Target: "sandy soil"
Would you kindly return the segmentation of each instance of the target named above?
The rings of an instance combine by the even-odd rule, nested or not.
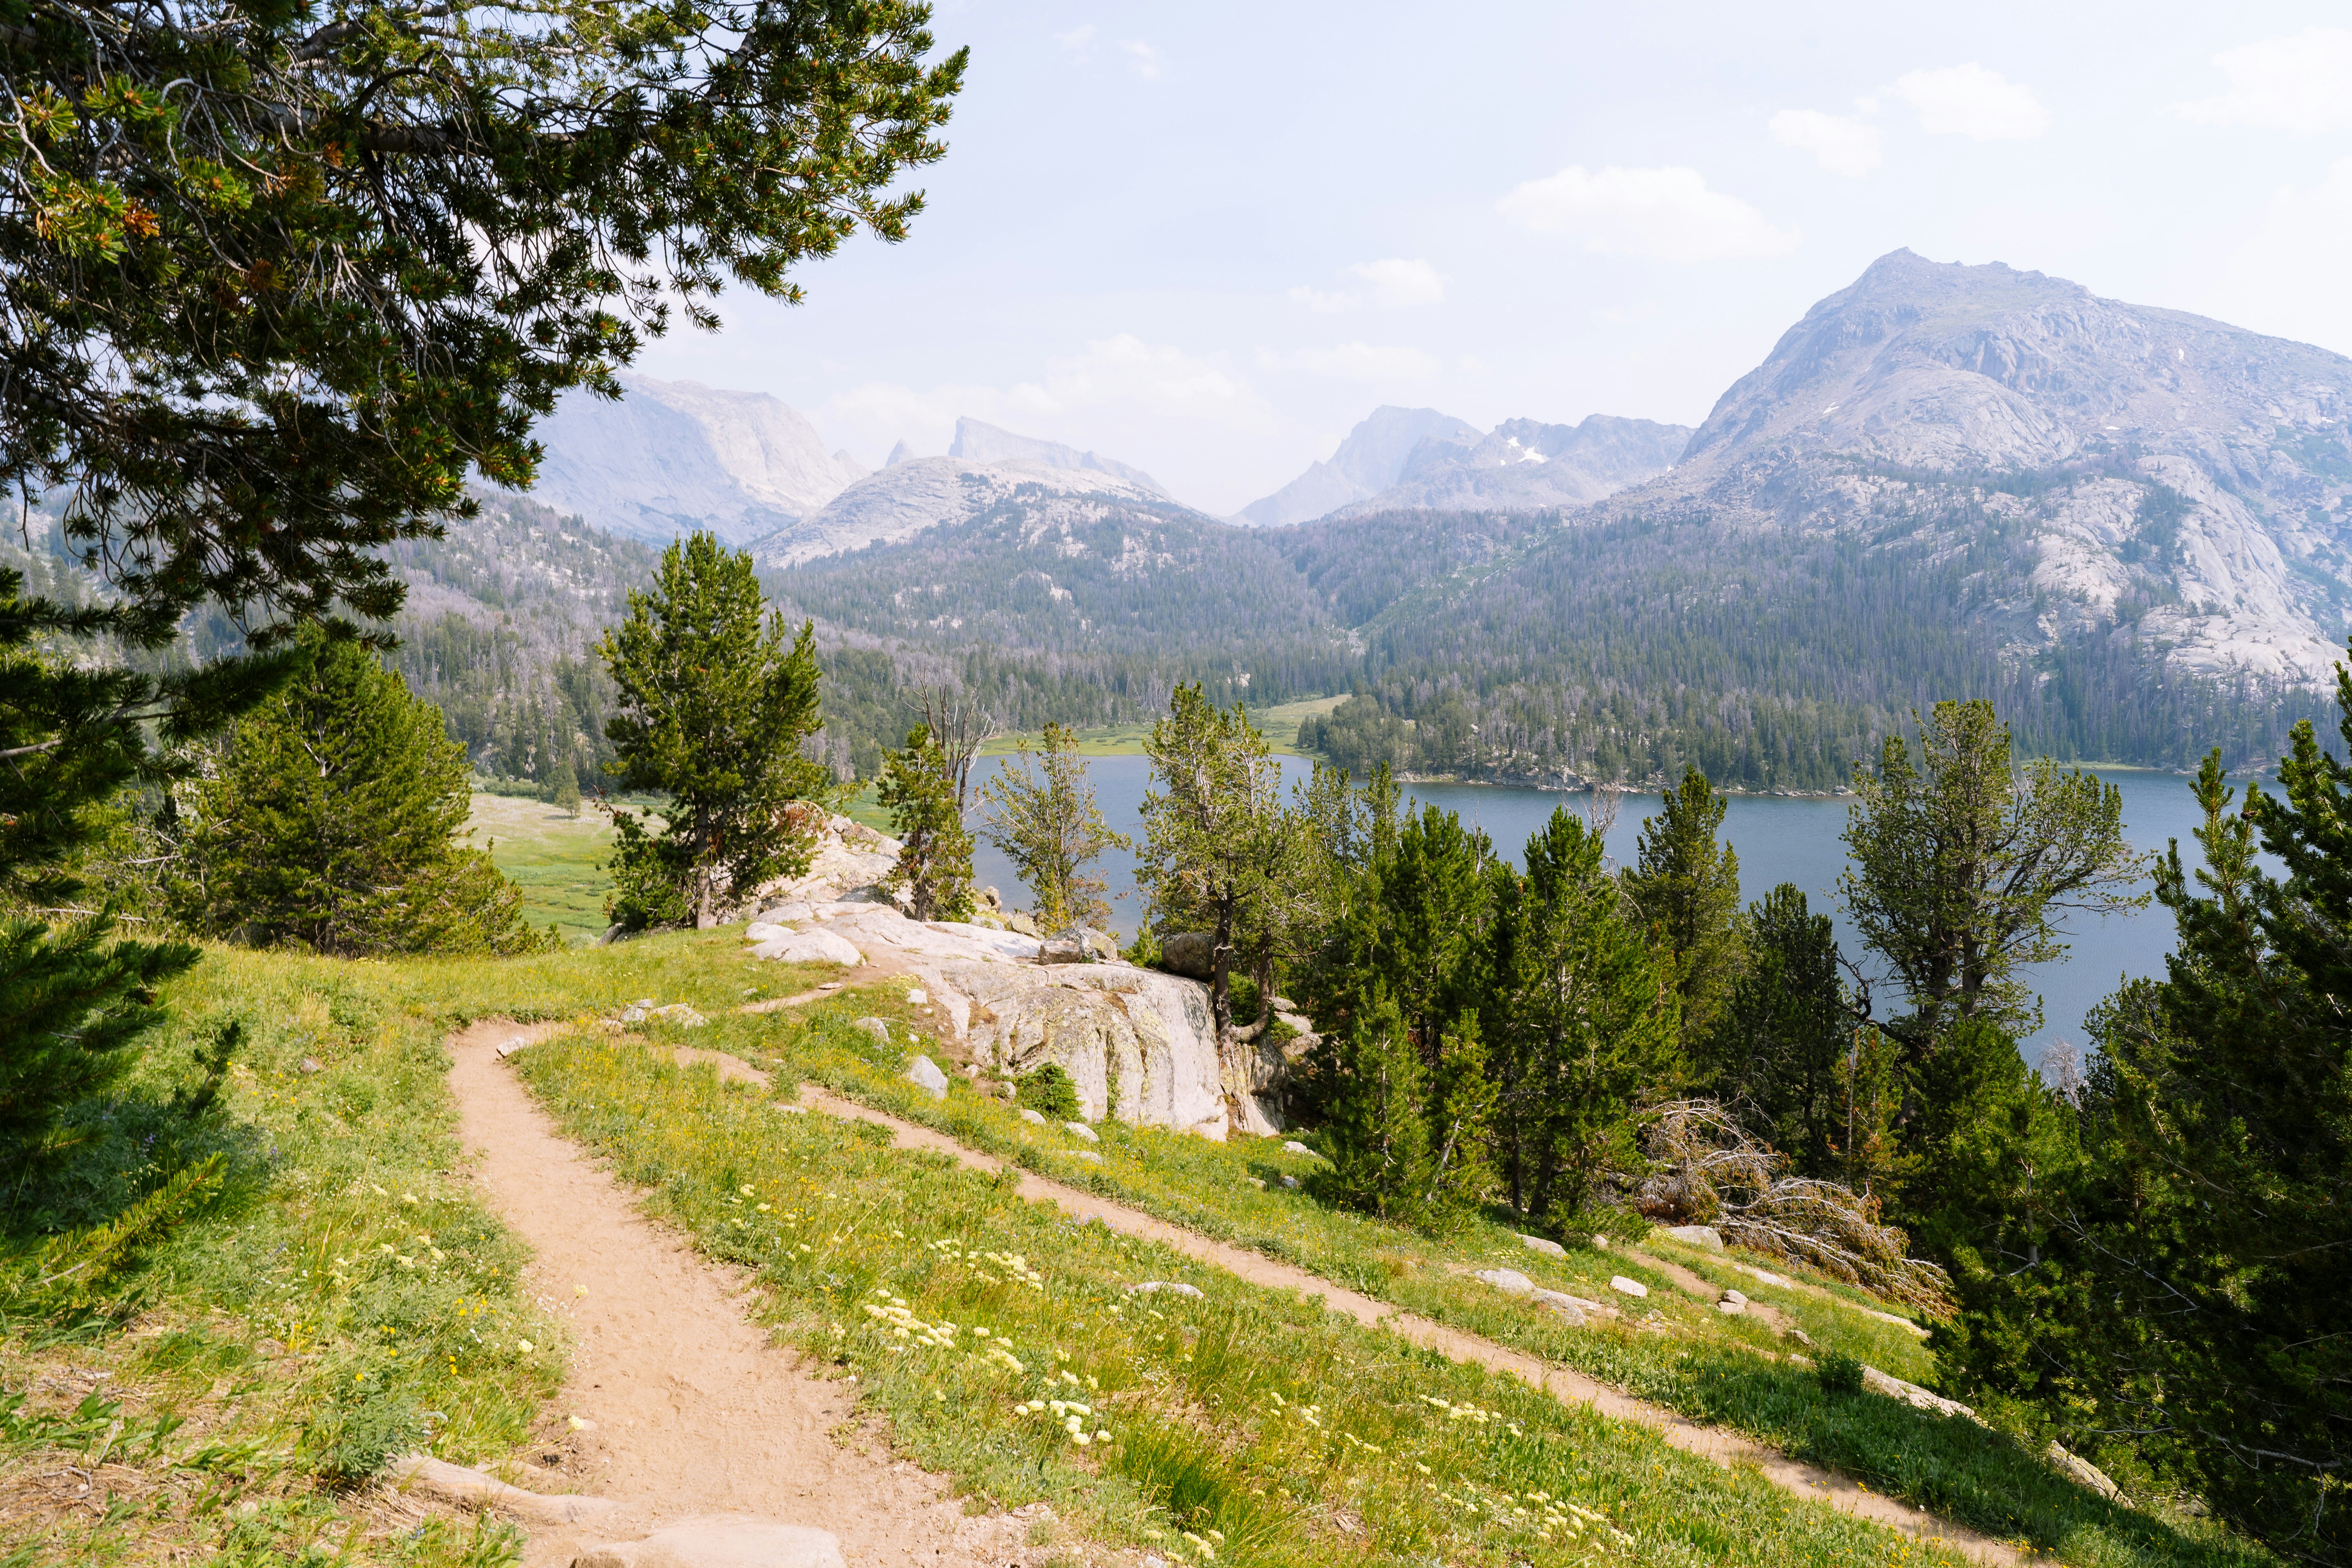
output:
[[[661,1524],[700,1514],[740,1513],[833,1531],[851,1568],[999,1568],[1045,1560],[1027,1537],[1045,1510],[967,1518],[941,1480],[894,1458],[874,1434],[851,1427],[852,1394],[845,1384],[823,1380],[748,1320],[742,1286],[635,1211],[630,1195],[552,1131],[495,1047],[532,1031],[488,1021],[453,1036],[451,1083],[462,1110],[463,1134],[483,1196],[535,1249],[529,1287],[568,1324],[576,1346],[570,1376],[555,1407],[556,1439],[533,1450],[537,1462],[504,1478],[534,1491],[595,1493],[621,1503],[622,1514],[592,1526],[537,1528],[525,1553],[528,1568],[565,1563],[586,1540],[636,1539]]]

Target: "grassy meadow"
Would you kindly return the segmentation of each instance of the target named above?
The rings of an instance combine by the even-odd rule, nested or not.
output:
[[[459,1178],[442,1036],[478,1016],[587,1021],[639,996],[693,1004],[708,1027],[568,1031],[517,1058],[541,1102],[708,1254],[758,1271],[776,1332],[846,1377],[905,1452],[993,1507],[1047,1498],[1079,1535],[1191,1564],[1322,1562],[1879,1563],[1954,1559],[1666,1447],[1663,1440],[1138,1241],[1076,1226],[999,1183],[822,1116],[783,1114],[763,1095],[644,1047],[679,1042],[729,1051],[791,1083],[810,1079],[1054,1174],[1849,1471],[1872,1485],[2082,1564],[2251,1564],[2270,1560],[2194,1522],[2116,1508],[2053,1476],[2023,1439],[1820,1385],[1759,1322],[1718,1315],[1615,1248],[1539,1258],[1498,1224],[1433,1239],[1367,1222],[1282,1185],[1317,1163],[1270,1140],[1225,1143],[1109,1125],[1090,1151],[955,1081],[941,1103],[903,1083],[898,1055],[849,1025],[876,1013],[935,1053],[934,1019],[896,985],[856,985],[810,1007],[743,1016],[732,1005],[804,990],[822,971],[753,962],[724,930],[510,960],[337,962],[217,949],[168,995],[177,1021],[115,1101],[78,1120],[47,1174],[20,1179],[20,1223],[0,1262],[0,1564],[138,1563],[193,1553],[228,1563],[500,1563],[516,1543],[499,1531],[389,1517],[364,1479],[385,1456],[418,1447],[467,1464],[514,1458],[561,1424],[562,1335],[516,1288],[519,1247]],[[1915,1336],[1825,1299],[1745,1281],[1816,1341],[1920,1382],[1933,1373]],[[1497,1262],[1599,1300],[1614,1272],[1653,1286],[1623,1320],[1577,1330],[1454,1272]],[[199,1045],[231,1016],[250,1037],[210,1106],[195,1104]],[[1126,1294],[1139,1279],[1192,1283],[1203,1296]]]
[[[494,863],[522,889],[524,916],[535,926],[553,925],[573,942],[600,936],[609,924],[603,907],[613,884],[603,866],[614,837],[610,819],[589,805],[574,815],[530,798],[476,792],[467,825],[475,844],[489,847]]]

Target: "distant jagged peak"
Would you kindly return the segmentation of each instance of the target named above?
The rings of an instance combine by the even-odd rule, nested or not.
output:
[[[919,457],[906,439],[902,437],[895,443],[885,461],[884,468],[887,469],[916,459]]]
[[[961,416],[947,456],[971,463],[993,466],[1028,466],[1108,474],[1164,498],[1169,493],[1145,471],[1090,451],[1082,451],[1061,443],[1020,435],[968,416]]]
[[[1351,502],[1370,498],[1397,483],[1415,453],[1426,443],[1473,445],[1482,434],[1469,423],[1434,409],[1381,405],[1353,427],[1327,461],[1318,461],[1283,489],[1244,508],[1234,521],[1260,526],[1283,527],[1313,521]]]
[[[846,489],[818,514],[782,527],[752,546],[761,566],[784,567],[877,544],[896,543],[933,529],[961,524],[1009,506],[1033,518],[1049,515],[1201,517],[1170,500],[1163,492],[1107,470],[1024,461],[988,463],[950,456],[910,458],[889,465]]]
[[[1345,520],[1394,510],[1538,511],[1584,505],[1662,475],[1678,460],[1690,434],[1688,427],[1643,419],[1595,414],[1572,426],[1523,418],[1505,421],[1483,435],[1465,426],[1424,437],[1405,456],[1391,484],[1339,509],[1332,516]]]

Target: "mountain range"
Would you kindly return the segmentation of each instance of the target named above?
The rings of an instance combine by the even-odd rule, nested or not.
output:
[[[1171,502],[1168,490],[1139,467],[962,416],[944,457],[924,458],[901,440],[879,470],[868,472],[844,450],[828,455],[809,419],[772,396],[626,375],[617,403],[583,391],[567,395],[539,434],[546,453],[531,499],[615,533],[657,542],[699,526],[737,545],[752,544],[763,563],[782,565],[908,538],[923,529],[977,518],[1025,484],[1050,494]],[[1328,462],[1317,462],[1284,489],[1245,508],[1231,521],[1275,527],[1398,508],[1520,510],[1583,505],[1667,470],[1690,436],[1688,427],[1595,415],[1574,426],[1515,418],[1487,432],[1433,410],[1382,407],[1357,426]]]
[[[1383,406],[1354,428],[1328,462],[1318,462],[1281,489],[1243,509],[1236,520],[1275,527],[1408,509],[1444,510],[1534,510],[1583,505],[1660,475],[1675,466],[1692,433],[1690,427],[1594,414],[1574,426],[1513,418],[1486,432],[1433,410]]]
[[[2026,749],[2094,760],[2180,765],[2217,743],[2237,763],[2276,754],[2286,722],[2328,711],[2327,678],[2352,620],[2352,360],[2180,312],[2104,299],[2072,282],[2001,265],[1939,264],[1897,250],[1810,310],[1695,428],[1596,415],[1573,426],[1514,419],[1486,432],[1433,409],[1380,408],[1295,481],[1226,521],[1182,506],[1139,468],[964,419],[950,451],[865,472],[775,399],[634,379],[622,404],[567,404],[550,426],[541,500],[598,528],[655,540],[691,522],[751,547],[778,605],[815,621],[829,665],[829,752],[864,775],[903,726],[897,694],[914,685],[962,683],[1010,723],[1124,721],[1157,711],[1175,680],[1201,680],[1220,701],[1351,692],[1315,740],[1344,761],[1534,783],[1670,775],[1685,761],[1746,788],[1830,788],[1913,708],[1950,695],[1993,697]]]

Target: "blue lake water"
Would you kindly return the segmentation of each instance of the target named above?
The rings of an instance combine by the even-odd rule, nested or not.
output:
[[[1834,891],[1847,861],[1842,839],[1849,802],[1843,799],[1731,796],[1723,834],[1738,853],[1743,899],[1752,901],[1783,880],[1803,889],[1815,910],[1831,912],[1848,956],[1862,957]],[[2028,972],[2027,979],[2042,998],[2045,1022],[2025,1046],[2026,1059],[2036,1062],[2053,1042],[2084,1043],[2084,1016],[2125,978],[2160,974],[2175,931],[2169,912],[2152,903],[2146,909],[2066,922],[2067,957]],[[1520,788],[1468,784],[1409,785],[1411,798],[1453,810],[1488,833],[1499,852],[1517,863],[1527,838],[1560,805],[1580,815],[1591,797]],[[2185,776],[2147,772],[2097,770],[2121,790],[2126,837],[2141,853],[2160,852],[2176,837],[2192,864],[2197,853],[2191,832],[2201,819]],[[1149,784],[1149,761],[1139,755],[1089,758],[1089,774],[1105,815],[1115,828],[1139,837],[1139,802]],[[1123,940],[1133,935],[1142,909],[1133,885],[1133,857],[1112,851],[1099,868],[1110,889],[1116,924]],[[1617,865],[1632,863],[1643,817],[1658,811],[1655,795],[1627,795],[1605,845]],[[980,881],[1001,888],[1011,903],[1028,901],[1009,863],[983,841],[976,858]],[[1310,766],[1303,758],[1283,757],[1286,781],[1304,780]],[[986,758],[975,771],[975,784],[992,774],[998,760]],[[1873,993],[1891,1001],[1891,990]]]

